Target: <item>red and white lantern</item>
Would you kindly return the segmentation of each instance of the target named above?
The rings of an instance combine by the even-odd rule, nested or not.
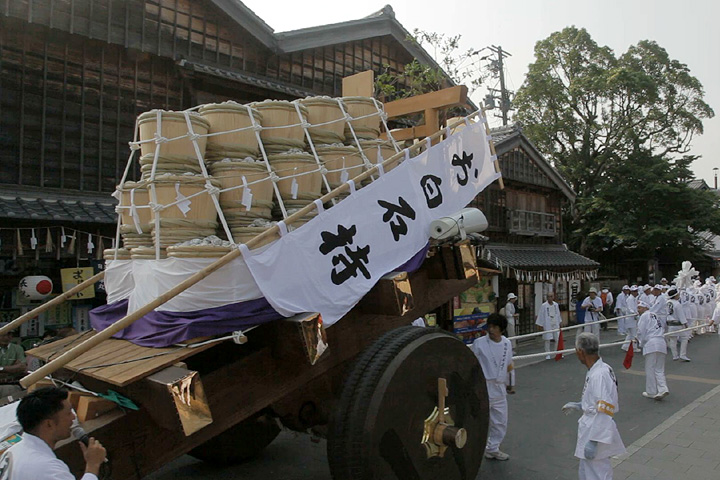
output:
[[[20,294],[29,300],[42,300],[52,293],[53,285],[51,279],[46,276],[38,275],[28,276],[21,279],[19,286]]]

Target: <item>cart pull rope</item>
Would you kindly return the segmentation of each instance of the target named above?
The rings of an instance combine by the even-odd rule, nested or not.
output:
[[[513,361],[518,360],[525,360],[544,357],[548,355],[554,356],[560,354],[562,355],[576,352],[574,348],[559,351],[549,352],[543,352],[532,354],[517,356],[513,356]],[[665,337],[687,331],[693,330],[711,325],[714,323],[712,321],[679,330],[668,332],[663,335]],[[626,340],[604,344],[599,345],[599,348],[624,345],[629,342]],[[595,324],[599,322],[591,322]],[[512,338],[519,338],[517,337],[509,337]],[[622,318],[621,316],[616,318]]]

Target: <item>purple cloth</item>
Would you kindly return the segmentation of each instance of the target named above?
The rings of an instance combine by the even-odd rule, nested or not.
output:
[[[136,321],[127,328],[115,334],[114,338],[124,339],[141,346],[161,348],[198,337],[219,335],[284,318],[281,314],[274,310],[265,298],[261,298],[218,307],[187,312],[152,311]],[[101,306],[90,311],[90,321],[93,328],[98,331],[103,330],[127,315],[128,299]],[[420,268],[429,249],[429,243],[417,253],[407,262],[392,271],[400,271],[413,272]]]
[[[197,337],[218,335],[285,318],[272,308],[265,298],[252,300],[203,310],[186,312],[152,311],[139,319],[127,328],[117,333],[114,337],[124,339],[141,346],[154,347],[165,347]],[[109,326],[127,315],[128,299],[95,308],[90,313],[91,326],[98,331]]]

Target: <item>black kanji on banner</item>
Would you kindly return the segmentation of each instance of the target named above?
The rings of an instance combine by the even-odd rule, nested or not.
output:
[[[378,200],[378,204],[387,210],[383,215],[383,222],[390,224],[391,229],[395,242],[399,241],[400,237],[406,235],[408,232],[408,227],[403,216],[411,220],[415,220],[416,216],[415,210],[402,197],[398,197],[398,205],[384,200]]]
[[[456,154],[454,154],[451,162],[453,166],[460,167],[462,168],[463,177],[461,178],[460,174],[457,174],[457,178],[458,182],[462,187],[468,184],[470,170],[472,169],[472,163],[473,155],[472,153],[468,155],[467,153],[463,151],[462,158]],[[475,168],[473,173],[476,180],[479,175],[479,170]]]
[[[427,204],[429,208],[435,208],[441,205],[443,201],[442,193],[439,187],[442,183],[442,179],[434,175],[426,175],[421,178],[420,184],[424,194]]]
[[[370,252],[370,246],[359,247],[353,250],[350,246],[357,231],[355,224],[348,228],[338,224],[338,234],[327,231],[320,232],[323,242],[318,249],[323,255],[327,255],[338,248],[344,248],[344,252],[333,256],[332,261],[333,268],[341,264],[344,268],[342,270],[332,269],[330,276],[333,283],[339,286],[352,277],[356,277],[358,270],[362,272],[363,276],[367,279],[372,278],[365,265],[369,263],[368,256]]]

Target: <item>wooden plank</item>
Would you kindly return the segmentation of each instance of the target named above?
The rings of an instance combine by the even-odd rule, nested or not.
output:
[[[353,96],[374,97],[374,71],[369,70],[342,78],[342,96]]]
[[[94,369],[82,370],[83,375],[120,387],[127,385],[210,348],[217,344],[209,344],[194,348],[180,348],[175,347],[159,348],[142,347],[125,340],[109,339],[101,343],[68,364],[65,368],[70,371],[77,372],[83,368],[95,365],[114,363],[137,360],[135,362]],[[52,357],[56,357],[71,349],[80,342],[79,337],[83,336],[82,341],[95,335],[95,332],[88,334],[80,334],[29,350],[27,353],[45,361]],[[158,354],[163,354],[151,359],[142,358]]]
[[[420,112],[430,109],[446,108],[465,104],[467,100],[467,87],[463,85],[448,88],[438,91],[385,103],[384,108],[389,118]]]
[[[78,400],[78,406],[76,411],[78,419],[81,423],[98,417],[119,407],[116,403],[105,399],[92,396],[81,396]]]

